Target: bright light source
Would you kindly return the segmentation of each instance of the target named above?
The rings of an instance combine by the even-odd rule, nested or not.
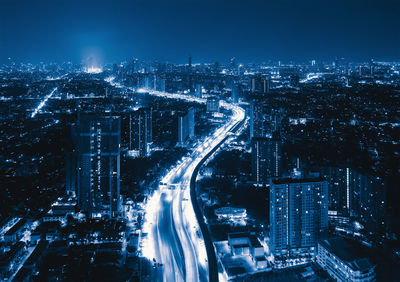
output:
[[[88,73],[93,74],[97,74],[103,72],[103,69],[99,67],[92,67],[94,66],[85,68],[85,72]]]

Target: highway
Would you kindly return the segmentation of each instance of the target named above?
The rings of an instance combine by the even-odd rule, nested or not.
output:
[[[221,100],[221,106],[226,109],[231,110],[232,114],[224,125],[218,128],[206,138],[198,141],[189,155],[184,157],[174,166],[170,169],[162,179],[158,188],[148,199],[146,203],[144,222],[142,230],[143,234],[141,254],[152,261],[157,271],[159,281],[213,281],[218,280],[218,274],[214,248],[209,234],[203,234],[207,229],[195,198],[193,202],[191,196],[195,195],[193,186],[199,168],[205,160],[211,156],[213,152],[227,140],[230,135],[245,119],[245,113],[242,108]],[[178,99],[205,104],[207,100],[186,95],[147,90],[138,90],[160,97],[171,99]],[[108,82],[117,87],[123,87],[109,78]]]
[[[237,124],[243,121],[245,116],[243,108],[222,101],[221,106],[231,110],[233,114],[225,124],[208,137],[200,141],[189,156],[185,157],[169,170],[167,174],[162,180],[158,189],[149,200],[147,204],[144,229],[147,234],[147,241],[143,249],[143,254],[150,259],[162,264],[163,274],[160,280],[165,281],[210,281],[208,256],[202,230],[194,211],[190,190],[190,183],[196,168],[210,156],[212,152],[226,140],[231,130],[236,128]],[[149,91],[151,95],[174,99],[180,99],[202,103],[206,100],[183,95],[152,91]],[[213,277],[218,277],[216,271],[216,260]]]

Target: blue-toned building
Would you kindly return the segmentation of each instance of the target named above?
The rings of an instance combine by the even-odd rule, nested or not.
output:
[[[313,254],[317,245],[317,241],[320,235],[328,226],[328,183],[321,178],[279,178],[270,180],[270,234],[271,250],[274,255],[292,255]]]

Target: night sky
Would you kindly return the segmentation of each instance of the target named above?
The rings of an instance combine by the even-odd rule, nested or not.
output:
[[[245,0],[240,1],[230,0],[181,1],[173,0],[112,1],[16,0],[0,0],[0,63],[5,63],[10,56],[14,61],[29,62],[71,61],[79,63],[90,55],[105,63],[119,61],[134,57],[141,59],[167,61],[177,63],[186,63],[188,55],[192,55],[194,63],[218,61],[224,63],[235,56],[239,62],[259,62],[271,60],[293,61],[300,62],[312,59],[332,60],[336,57],[344,57],[350,60],[360,61],[372,58],[379,60],[400,60],[400,0],[285,0],[265,1]]]

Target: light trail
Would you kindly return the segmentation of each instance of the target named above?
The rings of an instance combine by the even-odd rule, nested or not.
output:
[[[45,96],[44,100],[40,102],[40,103],[37,107],[33,112],[31,116],[31,118],[34,118],[38,113],[46,104],[49,99],[50,99],[57,89],[57,87],[53,89],[49,94]]]
[[[209,136],[198,142],[196,147],[192,151],[189,157],[184,157],[174,165],[162,179],[158,188],[148,199],[146,204],[144,222],[142,230],[147,235],[143,242],[142,255],[152,261],[156,261],[163,264],[163,281],[208,281],[208,271],[207,254],[203,237],[194,211],[190,194],[190,181],[195,169],[205,157],[227,137],[232,129],[245,118],[245,111],[240,107],[221,100],[221,107],[232,112],[227,122],[218,128]],[[182,94],[174,94],[158,91],[139,89],[138,92],[145,92],[151,95],[168,99],[175,99],[205,104],[207,100]],[[112,77],[105,80],[115,87],[133,90],[135,89],[125,87],[118,83]]]

